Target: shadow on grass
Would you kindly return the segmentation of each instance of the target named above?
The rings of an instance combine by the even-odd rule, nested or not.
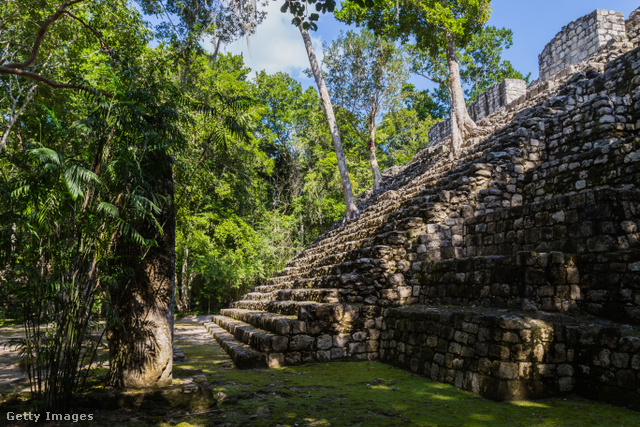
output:
[[[78,426],[178,426],[182,427],[235,426],[487,426],[637,426],[640,413],[576,398],[562,398],[531,402],[494,402],[445,384],[437,383],[388,365],[374,362],[340,362],[311,364],[277,369],[237,370],[222,349],[195,326],[184,334],[177,334],[176,345],[185,352],[186,360],[175,364],[174,375],[177,383],[197,370],[203,371],[213,388],[213,398],[201,399],[175,391],[175,396],[162,394],[162,390],[132,393],[115,402],[109,391],[94,393],[88,398],[91,403],[79,399],[74,408],[75,414],[93,414],[93,421],[64,422],[57,425]],[[29,422],[8,424],[6,413],[29,411],[29,405],[20,399],[0,403],[0,425],[16,426],[55,425]]]

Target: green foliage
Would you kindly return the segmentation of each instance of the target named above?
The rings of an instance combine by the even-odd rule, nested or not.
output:
[[[449,110],[431,97],[430,91],[426,89],[418,91],[415,90],[415,86],[412,84],[406,84],[403,88],[405,104],[408,109],[415,110],[419,119],[424,120],[430,117],[437,119],[441,119],[446,118]]]
[[[149,248],[163,229],[155,215],[172,201],[154,192],[158,160],[166,157],[167,150],[182,144],[183,138],[177,123],[185,119],[178,110],[175,88],[164,78],[167,67],[163,57],[146,46],[148,33],[138,13],[122,1],[81,3],[72,11],[75,18],[63,19],[50,26],[31,69],[54,81],[78,80],[81,74],[83,83],[110,93],[111,99],[94,95],[97,91],[71,91],[40,86],[30,99],[23,89],[33,82],[11,76],[0,76],[0,89],[6,102],[0,105],[0,115],[7,144],[0,157],[0,274],[10,301],[16,303],[14,314],[23,322],[26,337],[17,344],[22,348],[24,370],[28,373],[34,398],[39,409],[66,411],[96,365],[92,365],[104,326],[96,330],[97,319],[106,317],[109,324],[118,323],[109,290],[123,297],[130,271],[116,249],[123,246]],[[15,61],[25,60],[35,39],[33,22],[40,22],[52,12],[53,5],[13,2],[20,14],[11,17],[12,9],[0,11],[0,21],[4,23],[1,39],[9,34],[16,37],[4,53]],[[98,37],[112,45],[105,49],[96,47]]]
[[[304,90],[290,75],[258,73],[252,82],[241,57],[223,53],[214,58],[199,45],[201,37],[215,30],[206,24],[214,13],[226,14],[223,9],[189,10],[193,2],[163,2],[168,14],[179,19],[179,27],[162,26],[156,36],[161,42],[155,49],[148,45],[152,35],[139,13],[124,0],[79,3],[71,9],[77,19],[67,15],[50,27],[31,70],[53,81],[82,83],[88,90],[81,91],[56,89],[14,76],[0,76],[0,129],[7,142],[0,155],[0,291],[2,315],[24,321],[28,338],[22,342],[25,366],[33,379],[34,392],[47,408],[65,408],[90,373],[97,343],[95,324],[100,318],[117,327],[119,310],[136,273],[130,254],[143,258],[161,239],[165,224],[158,220],[162,212],[176,206],[176,244],[177,302],[182,310],[216,310],[267,278],[345,213],[340,177],[322,106],[315,89]],[[15,0],[0,12],[0,59],[24,62],[35,39],[34,28],[56,9],[52,3]],[[405,162],[422,146],[418,139],[424,125],[414,112],[398,109],[398,116],[387,114],[390,127],[381,139],[381,165]],[[356,193],[371,187],[367,152],[355,130],[344,127],[345,149]],[[170,154],[173,159],[175,198],[156,190]],[[160,14],[159,1],[142,1],[145,10]],[[330,12],[330,3],[319,1],[322,6],[318,12]],[[392,108],[387,106],[376,113],[380,118]],[[377,83],[381,91],[387,86],[383,77]],[[54,357],[64,361],[64,365],[50,362]],[[339,113],[345,121],[348,110]]]
[[[513,45],[513,34],[510,29],[488,26],[473,37],[461,56],[462,78],[468,87],[465,92],[470,102],[476,99],[478,95],[495,83],[507,79],[522,79],[529,82],[530,74],[526,76],[514,69],[510,62],[502,59],[502,52]]]
[[[402,102],[402,87],[408,76],[406,61],[402,51],[387,40],[375,37],[373,33],[365,29],[359,33],[349,32],[341,35],[329,45],[324,46],[323,64],[326,69],[326,83],[334,102],[355,116],[359,123],[356,129],[363,127],[366,136],[367,123],[371,120],[375,123],[388,111],[396,110]]]
[[[512,31],[508,29],[489,26],[483,28],[480,33],[474,34],[467,46],[459,50],[458,54],[461,70],[461,80],[467,102],[473,102],[477,97],[492,85],[505,79],[521,79],[529,81],[529,75],[525,76],[513,68],[510,62],[502,59],[503,51],[511,47],[512,43]],[[426,78],[437,85],[435,89],[430,90],[419,95],[418,105],[427,109],[433,117],[444,118],[450,107],[450,101],[448,73],[445,54],[441,53],[435,57],[414,45],[410,47],[411,65],[412,72]]]
[[[378,35],[401,41],[405,43],[411,39],[415,40],[416,45],[434,57],[443,52],[446,46],[445,36],[448,32],[453,36],[457,46],[463,47],[470,42],[472,36],[480,31],[491,14],[490,0],[428,0],[424,1],[394,0],[375,1],[370,5],[363,7],[360,1],[349,0],[342,3],[342,9],[335,14],[337,18],[349,24],[365,25]]]
[[[265,16],[264,12],[259,11],[258,2],[254,0],[229,0],[213,1],[191,0],[135,0],[141,7],[145,14],[154,15],[162,19],[156,28],[156,34],[160,39],[168,41],[174,46],[190,50],[194,53],[202,54],[204,50],[201,45],[202,40],[212,37],[220,38],[223,43],[228,44],[239,38],[255,32],[256,26],[260,24]]]
[[[290,12],[292,16],[293,14],[292,25],[298,27],[302,26],[305,30],[317,30],[317,26],[316,22],[319,18],[319,14],[315,12],[326,13],[331,13],[334,11],[336,4],[336,0],[285,0],[281,7],[281,12],[284,13]],[[309,8],[313,5],[312,9],[316,11],[310,11]]]
[[[325,13],[330,13],[334,12],[336,5],[336,0],[285,0],[281,7],[281,12],[284,13],[290,12],[294,17],[292,20],[292,24],[297,27],[301,26],[306,30],[317,30],[317,24],[315,23],[319,18],[319,14],[314,12]],[[366,7],[373,6],[375,0],[351,0],[360,7]],[[276,1],[283,1],[281,0],[273,0]]]
[[[381,141],[384,141],[384,147],[388,154],[391,164],[398,165],[402,165],[408,163],[416,153],[427,147],[428,143],[428,131],[435,124],[436,120],[428,116],[424,119],[421,118],[418,111],[414,109],[402,109],[387,115],[379,128],[378,135]]]
[[[177,215],[177,233],[176,238],[178,293],[179,310],[201,310],[218,309],[264,275],[263,263],[258,254],[260,238],[253,227],[260,221],[266,195],[266,184],[262,178],[271,174],[273,162],[262,150],[258,141],[247,130],[256,119],[257,107],[251,93],[251,86],[246,80],[247,71],[240,57],[221,55],[213,68],[203,54],[195,58],[190,69],[188,84],[180,84],[186,98],[190,100],[188,112],[191,119],[182,129],[189,136],[187,145],[175,155],[175,172]]]

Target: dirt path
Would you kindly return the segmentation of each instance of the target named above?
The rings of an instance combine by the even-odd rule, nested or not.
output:
[[[24,338],[24,333],[21,325],[0,326],[0,393],[5,394],[28,392],[29,388],[28,380],[26,374],[22,373],[19,368],[19,354],[16,347],[5,344],[8,340],[19,338]],[[202,326],[202,322],[210,317],[206,315],[200,316],[192,316],[176,320],[174,328],[174,346],[178,348],[205,345],[215,345],[210,337]],[[220,360],[224,363],[233,363],[229,360]]]
[[[24,334],[22,326],[18,325],[0,326],[0,393],[18,393],[29,390],[26,374],[21,373],[18,365],[19,359],[18,351],[15,346],[11,346],[6,342],[12,339],[24,338]]]

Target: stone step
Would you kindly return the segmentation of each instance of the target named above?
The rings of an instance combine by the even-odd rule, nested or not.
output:
[[[241,297],[241,299],[246,300],[254,300],[259,301],[270,300],[274,299],[276,295],[276,291],[267,291],[265,292],[255,291],[256,287],[250,292],[245,294]]]
[[[430,213],[429,205],[435,203],[439,198],[439,194],[430,194],[435,190],[431,189],[421,189],[411,196],[404,200],[406,207],[398,212],[397,205],[390,206],[386,209],[378,211],[365,211],[358,220],[350,223],[336,230],[331,231],[321,236],[298,256],[292,260],[292,265],[304,258],[319,254],[326,254],[328,248],[332,248],[337,245],[346,244],[354,240],[354,236],[358,235],[363,236],[369,236],[376,232],[379,227],[383,226],[396,217],[407,216],[411,216],[409,212],[416,212],[416,216],[425,215],[427,219]]]
[[[363,228],[363,224],[372,220],[371,216],[376,217],[384,217],[385,222],[400,220],[404,217],[417,216],[422,216],[427,222],[431,220],[434,210],[439,206],[431,201],[426,202],[425,197],[438,197],[432,193],[439,193],[437,188],[423,188],[426,181],[434,185],[438,182],[438,177],[422,178],[423,183],[418,184],[414,182],[407,185],[411,187],[417,187],[412,192],[408,190],[404,192],[408,197],[399,199],[396,204],[378,212],[365,211],[359,220],[351,222],[327,233],[321,237],[292,261],[292,264],[300,264],[300,260],[317,253],[326,253],[327,249],[340,242],[342,238],[353,239],[351,234]],[[471,161],[456,167],[456,171],[452,171],[447,160],[438,175],[447,173],[455,178],[467,174],[472,165]],[[452,186],[450,179],[446,185]],[[474,155],[473,161],[478,156]]]
[[[300,289],[282,290],[277,292],[276,300],[281,301],[310,301],[314,302],[335,304],[340,302],[339,290],[334,288],[319,288],[315,289]]]
[[[314,278],[326,275],[339,275],[352,273],[361,268],[369,269],[380,263],[380,258],[389,255],[392,250],[390,246],[382,245],[375,245],[377,246],[360,249],[355,249],[350,252],[326,257],[326,263],[320,263],[316,266],[307,267],[291,268],[287,269],[287,275],[283,275],[273,278],[267,280],[267,285],[274,285],[286,282],[292,282],[298,279],[303,279]],[[404,236],[400,239],[398,236],[403,232],[390,232],[385,235],[384,239],[388,241],[395,239],[399,242],[404,242]]]
[[[348,273],[341,275],[333,275],[331,274],[308,278],[294,275],[282,278],[282,279],[276,282],[268,282],[268,284],[255,287],[252,291],[257,292],[268,293],[283,290],[294,290],[331,289],[343,286],[356,277],[356,275]]]
[[[294,281],[288,281],[284,279],[278,282],[265,285],[260,285],[252,288],[252,293],[269,293],[274,292],[280,290],[292,289]],[[296,286],[296,288],[301,288],[300,286]],[[307,280],[312,280],[310,279],[304,279]]]
[[[284,359],[282,353],[288,349],[289,337],[272,333],[252,326],[244,322],[220,315],[214,315],[211,320],[222,328],[223,328],[237,339],[258,351],[265,354],[267,363],[269,367],[278,367],[283,365],[282,360]]]
[[[326,254],[327,249],[337,247],[348,244],[352,242],[356,245],[364,239],[369,238],[377,234],[381,228],[388,226],[390,222],[418,217],[427,222],[431,221],[433,208],[438,203],[430,200],[439,198],[437,196],[420,194],[388,208],[381,212],[378,212],[370,218],[362,216],[351,225],[341,229],[339,233],[321,236],[322,240],[315,245],[309,247],[300,255],[292,260],[294,263],[306,257],[311,257],[318,254]]]
[[[297,316],[298,310],[298,306],[295,302],[289,301],[272,301],[240,300],[232,303],[231,308],[247,310],[260,311],[293,316]]]
[[[242,369],[264,368],[267,367],[267,359],[265,354],[255,350],[248,345],[239,341],[230,333],[213,322],[203,322],[204,326],[218,343],[230,356],[237,368]]]
[[[269,301],[273,300],[278,301],[308,301],[334,303],[340,302],[338,289],[317,288],[319,289],[293,289],[275,290],[268,292],[253,292],[246,294],[242,297],[243,300],[264,301]]]
[[[241,300],[232,303],[232,308],[253,311],[260,311],[267,312],[279,315],[292,316],[296,316],[298,319],[305,320],[302,318],[312,316],[317,318],[317,313],[325,312],[329,314],[342,309],[342,304],[322,303],[310,301],[263,301]],[[330,317],[335,317],[335,314],[331,314]]]
[[[259,310],[253,310],[234,308],[230,308],[219,311],[221,315],[247,323],[253,326],[272,333],[285,336],[290,334],[299,333],[304,327],[304,322],[298,320],[298,316],[276,314]]]
[[[331,274],[308,278],[297,276],[289,276],[277,282],[268,282],[269,284],[256,287],[253,291],[268,293],[283,290],[305,290],[334,288],[343,286],[351,278],[357,277],[353,274],[346,273],[343,275],[335,275]]]
[[[412,229],[415,225],[415,218],[420,218],[426,223],[437,220],[435,212],[443,205],[432,200],[438,200],[440,191],[437,191],[438,195],[430,194],[437,190],[431,189],[421,189],[413,196],[387,209],[382,213],[376,213],[377,217],[382,219],[374,227],[362,226],[369,223],[372,219],[365,219],[365,214],[358,220],[323,235],[298,256],[291,261],[290,266],[294,266],[307,264],[311,260],[315,260],[318,254],[325,255],[334,251],[330,249],[342,243],[342,239],[348,242],[353,241],[355,235],[367,238],[378,235],[381,228],[389,227],[389,229]],[[281,274],[288,275],[290,270],[286,268]],[[447,184],[455,189],[455,184],[449,183]],[[396,225],[392,224],[396,221],[400,222]],[[469,169],[470,165],[465,168]]]

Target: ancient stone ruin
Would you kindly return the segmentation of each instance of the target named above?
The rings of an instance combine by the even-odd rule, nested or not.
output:
[[[619,12],[599,10],[566,26],[540,54],[540,79],[527,86],[510,80],[494,86],[469,107],[484,133],[465,142],[459,161],[449,162],[446,125],[435,125],[431,146],[417,155],[407,166],[386,171],[381,192],[370,191],[358,198],[362,216],[354,222],[340,221],[301,253],[264,286],[259,286],[205,325],[239,367],[278,366],[320,361],[379,360],[493,399],[533,398],[571,393],[640,409],[640,189],[640,48],[640,9],[626,23]]]

